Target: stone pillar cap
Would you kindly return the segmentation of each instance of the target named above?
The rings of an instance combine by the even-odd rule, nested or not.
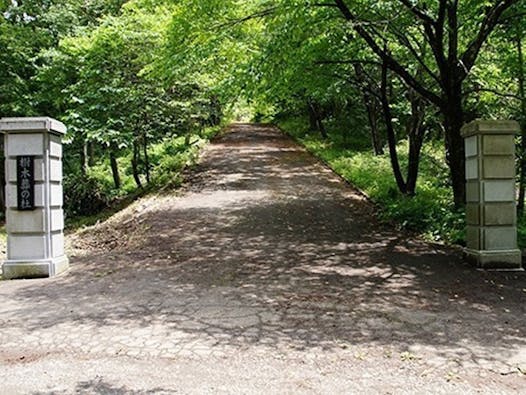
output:
[[[45,131],[56,134],[63,135],[66,133],[67,129],[65,125],[61,122],[52,118],[46,117],[16,117],[14,118],[0,118],[0,132],[26,132]]]
[[[462,137],[466,138],[474,135],[491,134],[489,135],[502,134],[512,135],[520,133],[520,127],[519,123],[515,121],[505,120],[475,120],[467,124],[462,127],[461,132]]]

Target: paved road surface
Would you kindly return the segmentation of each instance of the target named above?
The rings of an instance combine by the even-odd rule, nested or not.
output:
[[[143,199],[103,224],[69,237],[72,268],[67,274],[52,280],[0,281],[0,394],[287,393],[502,393],[526,392],[526,377],[519,372],[526,369],[526,276],[522,273],[481,272],[463,264],[457,254],[448,249],[426,244],[377,223],[372,205],[274,127],[235,124],[228,133],[211,144],[182,192]]]

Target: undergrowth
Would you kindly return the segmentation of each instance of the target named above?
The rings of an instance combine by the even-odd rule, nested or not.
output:
[[[142,187],[138,187],[134,180],[131,165],[131,154],[118,159],[119,171],[121,179],[121,188],[115,188],[110,170],[109,159],[102,160],[89,168],[84,176],[76,172],[66,173],[64,179],[64,204],[67,228],[72,229],[90,225],[106,219],[138,198],[151,192],[175,188],[182,184],[182,173],[185,168],[194,164],[198,158],[199,153],[209,140],[219,132],[219,127],[207,128],[202,134],[191,136],[189,145],[185,144],[185,136],[167,138],[149,147],[148,152],[150,163],[150,182],[148,183],[143,173],[141,177]]]

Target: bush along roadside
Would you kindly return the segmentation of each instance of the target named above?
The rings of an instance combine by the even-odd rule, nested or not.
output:
[[[365,194],[378,208],[378,216],[381,220],[394,223],[399,228],[418,233],[430,240],[465,245],[465,226],[464,213],[454,209],[452,193],[448,178],[448,170],[444,160],[444,151],[440,142],[428,141],[423,149],[416,196],[409,197],[399,193],[393,177],[388,154],[374,155],[372,151],[361,148],[365,144],[360,144],[358,149],[343,141],[321,138],[319,134],[306,132],[308,126],[300,119],[288,119],[278,122],[278,126],[302,145],[310,152],[322,160],[334,171]],[[397,144],[402,166],[407,165],[408,148],[406,140],[402,140]]]
[[[158,143],[151,145],[148,150],[149,159],[148,180],[145,174],[141,175],[141,188],[133,178],[131,153],[118,159],[121,181],[121,187],[117,189],[113,182],[108,158],[95,164],[86,170],[85,175],[77,171],[66,173],[64,179],[64,206],[66,217],[66,226],[70,229],[93,224],[110,216],[115,212],[123,208],[138,198],[150,193],[179,187],[183,180],[183,172],[187,167],[195,165],[203,148],[207,145],[210,140],[220,132],[221,126],[207,128],[203,133],[189,137],[181,136],[167,138]]]

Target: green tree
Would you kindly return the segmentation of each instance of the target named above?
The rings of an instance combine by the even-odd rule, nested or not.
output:
[[[516,4],[520,0],[499,0],[492,3],[468,1],[461,3],[457,0],[440,0],[431,7],[422,1],[401,0],[381,2],[382,7],[369,7],[368,2],[356,1],[347,3],[343,0],[334,0],[336,6],[347,21],[351,23],[351,27],[386,64],[396,74],[410,87],[431,103],[438,107],[442,115],[445,134],[446,157],[450,166],[455,205],[460,206],[465,203],[465,185],[464,146],[460,131],[465,120],[463,96],[464,82],[474,66],[483,46],[506,10]],[[421,82],[415,77],[410,68],[401,63],[394,54],[389,43],[396,43],[414,55],[414,63],[420,63],[434,84],[430,86]],[[423,36],[431,47],[432,57],[422,58],[414,47],[414,34]],[[388,36],[376,26],[383,23],[392,35]],[[386,17],[388,15],[399,15],[392,24]],[[358,14],[357,10],[371,10],[362,13]]]

